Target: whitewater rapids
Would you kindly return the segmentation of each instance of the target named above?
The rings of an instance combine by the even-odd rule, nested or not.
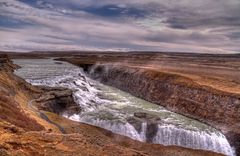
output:
[[[148,134],[149,126],[147,122],[140,123],[140,130],[138,130],[132,124],[128,122],[128,119],[132,117],[135,112],[143,112],[157,116],[161,118],[161,122],[157,123],[156,129],[151,139],[151,142],[156,144],[171,145],[175,145],[190,148],[208,150],[231,156],[234,155],[233,151],[224,135],[217,130],[207,125],[175,113],[169,111],[162,107],[135,97],[127,93],[112,87],[106,86],[87,77],[81,68],[75,66],[65,62],[56,63],[56,61],[49,59],[38,59],[34,60],[30,59],[20,59],[13,62],[23,67],[14,72],[23,78],[28,82],[34,85],[43,85],[53,87],[64,87],[73,90],[74,101],[79,104],[83,111],[79,114],[75,114],[70,116],[63,114],[63,116],[72,120],[98,126],[111,131],[115,133],[130,137],[130,138],[144,142],[149,142]]]

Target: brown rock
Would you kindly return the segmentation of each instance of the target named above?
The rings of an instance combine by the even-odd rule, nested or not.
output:
[[[74,102],[72,95],[72,91],[68,89],[62,88],[54,88],[43,86],[40,88],[43,90],[43,94],[37,99],[36,100],[39,104],[38,103],[38,108],[42,110],[48,111],[59,114],[65,113],[69,115],[76,114],[80,113],[81,109],[79,105],[78,104]]]
[[[173,146],[167,147],[165,146],[143,143],[118,135],[112,133],[103,129],[88,125],[74,122],[52,113],[42,113],[48,118],[49,122],[41,118],[38,111],[28,106],[29,102],[37,97],[42,96],[43,92],[41,88],[31,86],[23,80],[15,76],[11,72],[11,70],[1,66],[0,69],[0,122],[0,155],[25,156],[43,156],[41,155],[50,156],[68,156],[72,155],[77,156],[100,156],[104,155],[109,156],[116,156],[123,155],[127,156],[140,155],[144,155],[157,156],[161,155],[168,156],[184,156],[188,155],[195,156],[199,156],[203,155],[208,156],[220,156],[222,155],[210,151],[196,150]],[[46,96],[45,100],[53,100],[53,98],[60,98],[63,94],[54,93],[49,96]],[[7,129],[13,125],[24,130],[24,133],[14,133],[19,130],[11,129]],[[62,134],[56,125],[61,125],[65,130],[67,134]],[[52,129],[52,131],[44,131],[47,129]]]
[[[2,150],[0,146],[0,156],[10,156],[7,151],[8,150],[3,149]]]
[[[165,73],[153,70],[119,65],[99,65],[95,70],[93,69],[91,73],[92,78],[101,80],[105,84],[113,86],[123,90],[143,99],[163,106],[170,110],[198,120],[203,121],[216,128],[222,130],[225,134],[229,131],[234,132],[235,136],[240,136],[240,115],[239,111],[240,105],[240,95],[214,89],[210,87],[200,85],[188,78],[175,74]],[[239,155],[239,144],[240,140],[232,140],[232,138],[227,135],[228,139],[232,146],[236,146]],[[145,114],[135,114],[139,117],[145,117]],[[238,125],[236,126],[229,126],[231,125]]]

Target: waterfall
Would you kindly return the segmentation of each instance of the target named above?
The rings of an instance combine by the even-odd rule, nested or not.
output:
[[[195,131],[187,130],[170,125],[158,125],[157,132],[151,143],[166,145],[173,145],[180,146],[188,148],[196,149],[200,149],[212,151],[224,154],[228,156],[233,156],[234,154],[232,149],[230,145],[224,135],[219,132],[215,133],[211,133]],[[141,124],[141,131],[139,132],[130,124],[127,122],[109,121],[97,119],[87,116],[82,117],[78,115],[74,115],[69,118],[72,120],[89,124],[97,126],[111,131],[117,134],[123,135],[139,141],[146,142],[147,138],[147,123],[145,122]]]
[[[141,140],[138,141],[142,141],[146,142],[147,138],[146,134],[147,132],[147,123],[145,122],[141,124],[141,131],[139,135],[140,135]]]
[[[227,155],[232,156],[233,152],[230,145],[224,135],[219,132],[217,133],[210,133],[195,131],[186,130],[180,129],[174,126],[163,126],[159,125],[157,134],[154,139],[152,143],[167,145],[173,145],[186,147],[196,149],[201,149],[213,151]]]
[[[85,123],[96,126],[109,130],[117,134],[118,134],[130,137],[130,138],[141,141],[144,141],[145,137],[137,132],[134,127],[130,124],[126,122],[127,123],[114,121],[109,121],[97,119],[87,116],[80,117],[79,115],[74,115],[70,117],[68,117],[72,120],[80,122]]]
[[[64,63],[61,65],[57,65],[48,60],[43,63],[39,60],[35,61],[26,61],[21,64],[21,61],[16,63],[23,67],[16,73],[24,78],[33,85],[44,85],[52,87],[64,87],[72,90],[75,102],[79,104],[83,111],[79,114],[75,114],[71,116],[64,114],[65,117],[75,121],[81,122],[104,128],[118,134],[130,137],[130,138],[144,142],[148,142],[165,145],[173,145],[196,149],[200,149],[213,151],[230,156],[234,156],[233,151],[224,135],[211,127],[197,121],[190,119],[169,111],[159,106],[137,98],[119,90],[99,83],[90,79],[84,74],[83,70],[70,64]],[[151,129],[151,125],[146,121],[139,122],[138,128],[128,122],[128,118],[133,116],[134,113],[140,111],[158,115],[163,123],[154,123],[154,129]],[[37,66],[38,72],[35,71],[35,66]],[[51,67],[51,71],[47,69]],[[55,69],[58,72],[54,73]],[[171,122],[171,124],[165,124]]]
[[[88,82],[86,77],[84,73],[80,68],[76,68],[76,69],[71,70],[66,73],[62,75],[58,75],[53,77],[41,79],[26,79],[26,81],[34,85],[43,85],[53,87],[62,87],[71,89],[74,93],[73,95],[74,101],[80,105],[84,112],[85,111],[90,111],[94,110],[97,105],[98,104],[105,103],[107,102],[101,99],[97,96],[97,95],[99,91],[95,88],[94,88],[90,82]]]

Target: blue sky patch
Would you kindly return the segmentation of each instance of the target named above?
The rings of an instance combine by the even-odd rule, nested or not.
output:
[[[119,17],[123,16],[132,17],[142,17],[146,16],[147,12],[143,10],[138,9],[130,7],[120,7],[116,5],[104,5],[106,6],[94,7],[96,6],[91,7],[87,7],[82,9],[83,11],[96,15],[106,17]]]
[[[0,27],[11,28],[19,28],[27,26],[33,25],[33,24],[29,22],[25,22],[17,19],[5,16],[1,16],[0,14]]]

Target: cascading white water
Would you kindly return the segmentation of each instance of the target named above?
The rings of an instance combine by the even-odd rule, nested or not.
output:
[[[233,149],[229,148],[229,144],[225,137],[225,136],[220,133],[207,133],[199,131],[194,131],[184,130],[177,128],[174,126],[160,126],[159,124],[157,134],[154,139],[152,143],[167,145],[174,145],[188,147],[195,149],[201,149],[212,150],[216,152],[219,152],[224,154],[233,155],[232,150]]]
[[[233,154],[232,150],[224,135],[215,129],[199,122],[169,111],[164,108],[140,99],[119,90],[99,83],[88,78],[80,68],[64,62],[61,64],[55,64],[52,59],[41,59],[37,60],[14,60],[15,63],[23,67],[15,73],[34,85],[43,85],[55,87],[65,87],[73,90],[74,94],[74,99],[80,106],[84,110],[79,114],[75,114],[69,117],[66,113],[64,116],[72,120],[98,126],[109,130],[115,133],[127,136],[140,141],[147,141],[148,125],[147,121],[143,121],[140,126],[140,131],[135,128],[132,124],[128,122],[128,118],[133,116],[134,112],[144,112],[158,116],[161,118],[161,122],[157,123],[157,128],[153,138],[151,139],[152,143],[167,145],[176,145],[191,148],[209,150],[225,154],[226,155],[232,156]]]

